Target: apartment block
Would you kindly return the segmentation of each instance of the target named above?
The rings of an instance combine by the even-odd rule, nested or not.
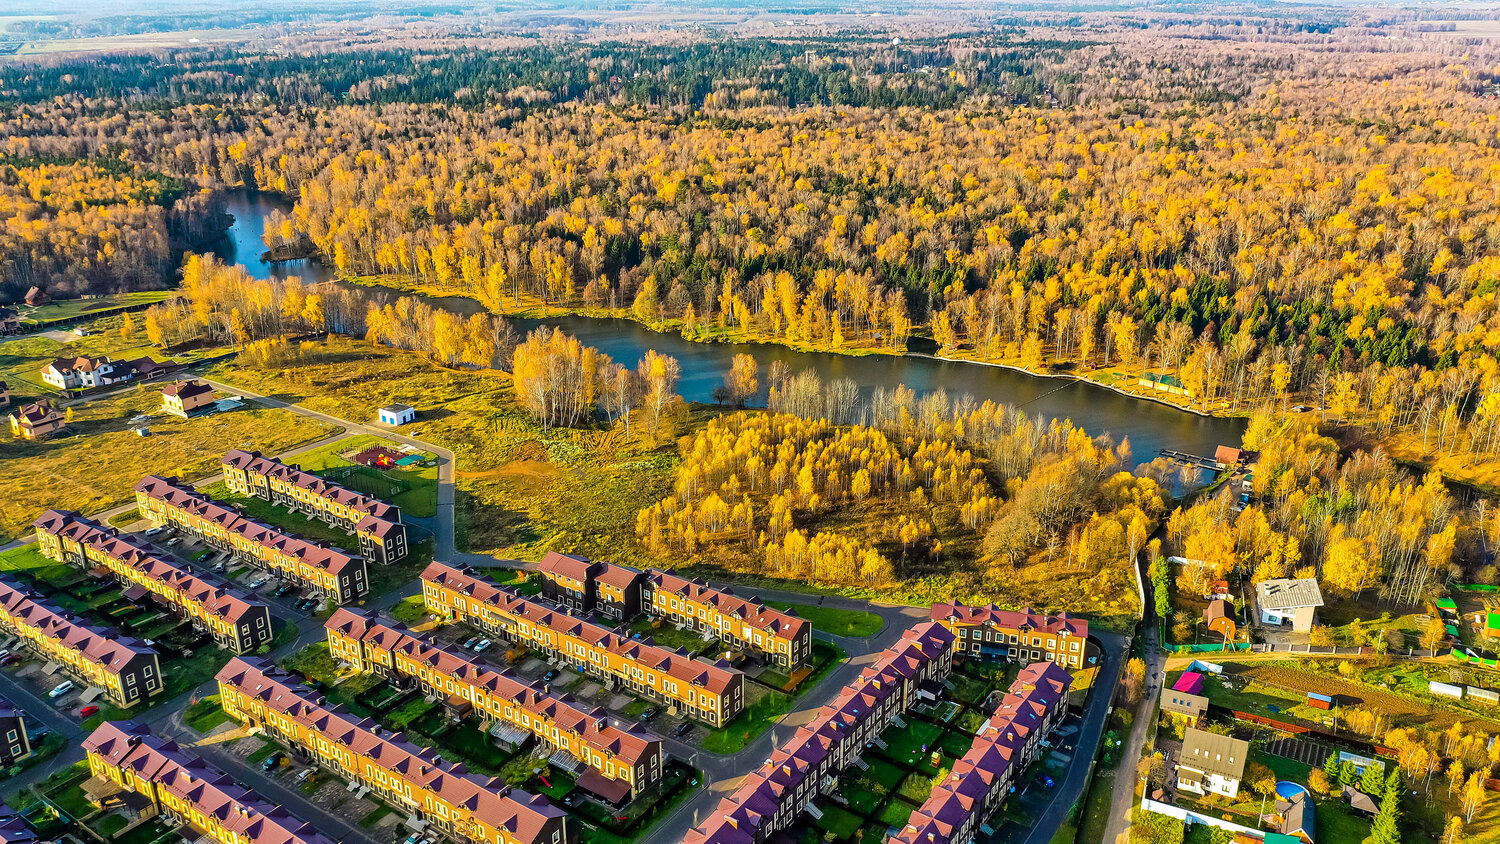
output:
[[[941,623],[957,635],[960,655],[973,659],[1031,662],[1041,660],[1052,661],[1066,668],[1081,668],[1085,666],[1088,632],[1088,622],[1064,612],[1051,616],[1028,610],[1016,611],[1004,610],[993,604],[982,607],[972,607],[956,602],[932,604],[929,619]]]
[[[202,835],[199,839],[229,844],[333,844],[312,825],[289,814],[284,808],[265,801],[234,779],[172,741],[154,735],[149,728],[135,722],[121,721],[104,723],[82,742],[93,777],[148,798],[160,816],[186,824]]]
[[[794,614],[773,609],[760,602],[758,598],[742,599],[729,588],[715,589],[701,579],[685,579],[669,571],[647,570],[641,600],[648,613],[700,634],[713,636],[730,647],[749,649],[763,656],[768,664],[790,669],[799,666],[811,660],[812,624]]]
[[[441,760],[434,751],[411,744],[397,735],[381,736],[374,722],[328,706],[321,696],[266,660],[235,657],[216,676],[225,713],[301,749],[318,764],[378,794],[391,805],[456,840],[494,844],[572,844],[579,839],[566,814],[539,796],[511,789],[504,781],[471,774],[461,765]]]
[[[317,519],[358,537],[361,555],[377,564],[391,564],[403,560],[408,554],[408,539],[399,508],[382,500],[348,489],[334,482],[260,454],[236,449],[226,453],[221,461],[227,487],[240,494],[257,497]]]
[[[135,495],[140,513],[157,525],[169,525],[186,532],[221,550],[228,550],[240,561],[278,574],[342,604],[363,599],[369,592],[368,570],[362,557],[287,533],[276,527],[248,518],[238,511],[174,481],[156,476],[147,476],[135,485]]]
[[[0,698],[0,769],[7,768],[31,754],[31,745],[23,712],[4,698]]]
[[[891,839],[889,844],[970,844],[983,829],[986,821],[1003,804],[1042,749],[1042,743],[1064,717],[1072,677],[1054,662],[1035,662],[1022,670],[991,718],[984,724],[967,753],[935,788],[925,803],[910,817],[900,833]]]
[[[627,690],[676,708],[681,714],[717,727],[732,721],[744,708],[744,675],[724,662],[710,663],[695,659],[683,652],[660,647],[649,639],[635,639],[625,634],[545,606],[459,568],[434,561],[422,573],[424,603],[428,610],[446,619],[464,621],[509,641],[539,648],[569,667],[620,684]]]
[[[703,824],[689,831],[682,844],[763,844],[791,826],[796,818],[820,795],[835,790],[839,773],[861,756],[867,746],[900,715],[921,700],[935,701],[953,663],[955,636],[940,624],[929,621],[905,632],[900,642],[887,649],[829,704],[821,708],[810,723],[796,731],[788,742],[783,744],[729,796],[720,801]]]
[[[220,646],[238,654],[251,651],[272,641],[273,631],[269,607],[237,591],[202,580],[170,556],[144,540],[122,535],[74,512],[49,510],[34,522],[39,549],[51,559],[87,566],[95,565],[107,568],[123,584],[142,587],[163,603],[186,615],[194,624],[208,631]]]
[[[341,608],[325,623],[331,655],[361,671],[370,671],[403,683],[414,682],[430,695],[470,703],[484,720],[495,722],[491,733],[517,747],[533,736],[554,748],[553,762],[579,775],[577,784],[615,804],[657,784],[663,775],[665,760],[660,740],[652,736],[630,732],[610,724],[606,710],[587,707],[565,695],[556,695],[535,687],[509,672],[497,671],[480,659],[455,648],[441,646],[402,625],[383,623],[372,613]]]
[[[120,636],[116,630],[79,624],[62,611],[47,604],[40,597],[9,578],[0,577],[0,625],[19,635],[46,660],[58,663],[80,682],[104,689],[110,700],[122,707],[133,706],[161,692],[164,686],[157,653],[137,639]]]

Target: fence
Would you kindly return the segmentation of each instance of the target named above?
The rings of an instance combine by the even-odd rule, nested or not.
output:
[[[1217,644],[1173,645],[1166,646],[1169,651],[1177,653],[1211,653],[1227,651],[1236,652],[1242,651],[1247,652],[1251,651],[1254,646],[1247,643],[1219,643]]]
[[[323,471],[323,475],[329,479],[368,495],[390,501],[397,495],[410,489],[411,484],[391,477],[376,469],[357,465],[330,468]]]
[[[1142,800],[1141,807],[1146,810],[1171,817],[1189,824],[1203,824],[1237,834],[1241,834],[1262,841],[1266,835],[1263,830],[1256,829],[1173,805],[1146,798]]]

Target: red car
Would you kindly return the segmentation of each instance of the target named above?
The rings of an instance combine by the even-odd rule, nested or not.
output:
[[[20,662],[22,658],[19,654],[12,653],[0,658],[0,666],[8,666]]]
[[[97,714],[100,710],[97,705],[89,705],[80,710],[79,717],[86,718]]]

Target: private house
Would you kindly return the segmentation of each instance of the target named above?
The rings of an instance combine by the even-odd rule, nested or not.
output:
[[[578,556],[549,552],[540,563],[539,572],[543,577],[542,596],[575,612],[592,612],[613,622],[622,622],[634,619],[643,610],[642,593],[646,575],[638,569],[606,563],[597,563]]]
[[[413,407],[402,404],[392,404],[379,409],[378,416],[380,423],[394,427],[414,422],[416,418],[416,412]]]
[[[491,844],[577,844],[579,834],[565,813],[549,804],[544,797],[515,790],[499,778],[488,778],[470,773],[462,765],[442,760],[434,750],[410,743],[398,735],[382,735],[376,723],[327,704],[324,698],[267,660],[235,657],[216,676],[223,710],[240,722],[256,727],[296,748],[299,753],[352,783],[370,789],[386,803],[420,823],[424,830],[434,830],[455,841]]]
[[[763,657],[767,664],[789,670],[804,665],[811,659],[812,624],[794,614],[770,608],[755,597],[741,598],[728,588],[716,589],[703,580],[681,578],[672,571],[647,570],[642,586],[641,601],[648,614],[668,621],[680,628],[718,639],[728,647],[749,650]]]
[[[1362,791],[1353,785],[1345,785],[1342,791],[1343,797],[1353,811],[1367,818],[1374,818],[1379,812],[1379,806],[1376,800],[1370,795]]]
[[[23,300],[26,305],[34,307],[40,306],[48,303],[52,301],[52,297],[38,286],[32,286],[28,291]]]
[[[173,480],[148,475],[135,485],[135,496],[140,513],[156,525],[171,525],[218,549],[230,551],[237,560],[271,572],[342,604],[362,599],[369,591],[368,571],[363,558],[283,531],[278,528],[246,517],[237,510],[215,501]]]
[[[1182,718],[1191,726],[1200,726],[1207,715],[1209,700],[1203,695],[1181,691],[1174,689],[1163,689],[1160,706],[1162,710],[1172,716]]]
[[[30,755],[32,750],[23,712],[4,698],[0,698],[0,769],[5,769]]]
[[[5,408],[10,406],[11,396],[10,388],[7,382],[0,381],[0,408]]]
[[[1306,844],[1314,844],[1316,837],[1315,814],[1314,804],[1308,791],[1299,787],[1296,792],[1285,795],[1278,793],[1274,805],[1273,823],[1278,833]]]
[[[125,586],[141,586],[159,602],[186,616],[193,625],[210,633],[218,645],[234,653],[246,653],[272,641],[273,631],[269,606],[233,589],[209,583],[143,539],[121,535],[74,512],[48,510],[34,522],[39,550],[49,558],[86,567],[104,566]]]
[[[1001,806],[1020,782],[1025,770],[1041,752],[1042,742],[1063,719],[1072,677],[1054,662],[1035,662],[1022,670],[992,717],[984,724],[968,751],[936,787],[921,808],[912,814],[900,833],[890,839],[890,844],[948,844],[972,841],[988,818]]]
[[[19,333],[21,329],[21,322],[18,312],[10,308],[0,307],[0,335],[6,335]]]
[[[236,449],[225,454],[221,461],[227,486],[234,492],[263,499],[332,525],[357,537],[361,555],[372,563],[384,565],[401,561],[408,554],[408,538],[399,507],[351,490],[294,466],[251,452]]]
[[[1088,626],[1088,622],[1065,613],[1049,616],[1028,610],[1018,611],[1004,610],[993,604],[983,607],[971,607],[956,601],[931,605],[929,619],[941,623],[958,637],[958,655],[975,659],[1031,662],[1041,660],[1053,661],[1067,668],[1084,668]]]
[[[162,390],[163,401],[162,406],[164,410],[178,416],[185,417],[204,408],[216,406],[213,388],[200,380],[176,381]]]
[[[629,567],[605,563],[595,578],[594,610],[598,615],[611,620],[621,622],[633,619],[643,611],[642,597],[645,580],[645,572]]]
[[[256,793],[172,741],[155,736],[148,727],[131,721],[105,722],[82,742],[94,781],[147,798],[155,814],[188,825],[200,835],[196,840],[233,844],[332,844],[331,840],[307,823],[287,813],[284,808],[262,800]],[[103,788],[85,790],[98,795]]]
[[[1249,742],[1190,727],[1186,730],[1182,750],[1177,764],[1178,788],[1200,795],[1216,794],[1231,798],[1236,796],[1245,770],[1249,749]]]
[[[40,440],[48,438],[64,427],[66,418],[65,414],[55,409],[49,400],[43,399],[11,412],[8,417],[13,437],[30,440]]]
[[[43,844],[43,839],[39,837],[23,817],[0,802],[0,844]]]
[[[1233,642],[1238,631],[1232,607],[1226,600],[1218,599],[1210,602],[1204,613],[1204,620],[1206,628],[1210,633],[1216,633],[1222,637],[1226,643]]]
[[[132,706],[160,693],[164,687],[157,652],[138,640],[123,636],[113,629],[88,626],[75,621],[62,611],[43,602],[41,598],[12,580],[0,576],[0,627],[18,635],[45,660],[56,663],[82,684],[101,688],[111,701],[122,707]]]
[[[401,625],[387,625],[370,613],[341,608],[325,623],[331,656],[359,670],[373,672],[402,684],[416,684],[431,697],[446,697],[455,711],[476,710],[482,719],[492,721],[491,735],[517,748],[533,737],[555,750],[550,759],[555,765],[576,775],[578,785],[616,805],[659,783],[664,771],[665,758],[660,739],[611,725],[608,713],[534,686],[509,672],[498,671],[455,647],[441,646]]]
[[[422,572],[424,606],[440,618],[466,622],[505,640],[538,648],[565,667],[604,679],[610,688],[618,688],[663,703],[679,714],[718,728],[732,721],[745,708],[744,675],[723,661],[712,663],[692,658],[687,653],[658,646],[651,639],[637,639],[595,623],[550,608],[463,570],[435,561]]]
[[[952,668],[955,636],[940,624],[927,621],[903,633],[901,641],[886,649],[828,704],[821,708],[807,725],[799,728],[729,795],[718,802],[704,822],[687,833],[682,844],[763,844],[787,829],[818,796],[836,790],[840,772],[863,759],[866,746],[918,701],[933,701]]]
[[[80,390],[107,386],[123,379],[115,377],[116,364],[107,357],[92,358],[84,356],[74,358],[54,360],[43,368],[41,373],[44,382],[60,390]]]
[[[1256,593],[1260,622],[1264,625],[1288,627],[1294,632],[1303,633],[1309,632],[1316,621],[1316,609],[1324,605],[1317,580],[1310,578],[1298,579],[1271,579],[1257,584]]]

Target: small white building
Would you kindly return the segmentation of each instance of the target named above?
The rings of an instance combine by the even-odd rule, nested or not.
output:
[[[1274,579],[1264,581],[1257,585],[1256,593],[1260,622],[1265,625],[1290,627],[1293,632],[1309,632],[1316,621],[1316,610],[1324,604],[1319,586],[1314,578],[1298,579]]]
[[[1177,769],[1179,789],[1201,795],[1216,794],[1232,798],[1236,796],[1245,770],[1249,749],[1249,742],[1189,727],[1186,731]]]
[[[394,426],[408,424],[415,421],[416,413],[413,407],[401,404],[392,404],[379,409],[379,421],[383,424]]]

